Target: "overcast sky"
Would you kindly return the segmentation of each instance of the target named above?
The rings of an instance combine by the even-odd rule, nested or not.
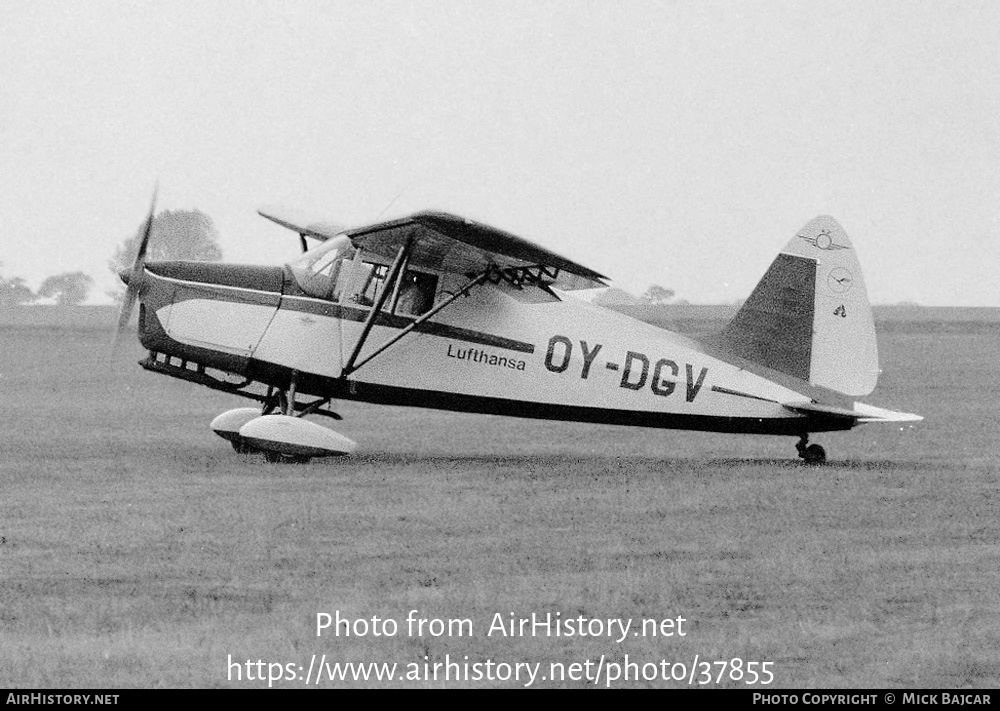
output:
[[[227,261],[281,263],[298,252],[298,237],[256,216],[259,205],[284,203],[345,224],[359,224],[423,209],[443,209],[507,229],[603,272],[632,293],[658,282],[697,304],[745,298],[782,245],[816,214],[833,214],[853,237],[874,303],[912,301],[932,305],[1000,306],[1000,2],[810,2],[466,1],[334,2],[53,2],[3,0],[0,15],[0,275],[25,277],[34,288],[49,274],[80,269],[96,276],[100,293],[113,284],[105,262],[143,218],[156,180],[162,209],[199,208],[214,219]]]

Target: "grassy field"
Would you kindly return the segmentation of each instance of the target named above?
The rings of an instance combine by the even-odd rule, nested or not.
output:
[[[333,661],[416,663],[452,661],[530,663],[606,661],[681,662],[733,659],[773,663],[774,687],[995,687],[1000,685],[1000,555],[997,416],[1000,326],[995,322],[883,324],[880,343],[884,375],[870,403],[925,415],[914,428],[872,426],[816,437],[832,459],[822,469],[800,466],[790,439],[550,423],[343,403],[340,430],[361,444],[357,456],[290,467],[236,454],[206,426],[216,413],[247,403],[137,368],[138,348],[111,361],[106,331],[14,328],[0,329],[0,409],[4,426],[0,472],[0,683],[9,687],[261,687],[268,683],[246,680],[246,660],[308,666],[314,653]],[[685,637],[499,637],[485,634],[496,612],[595,618],[685,618]],[[396,637],[315,636],[316,614],[337,612],[352,618],[392,618],[401,624]],[[473,636],[408,636],[404,619],[415,608],[421,617],[472,620]],[[392,686],[522,686],[518,681],[445,682],[439,679]],[[617,681],[613,686],[684,686],[684,682]],[[228,667],[229,657],[244,662],[239,682]],[[370,682],[323,682],[327,686],[386,686]],[[586,681],[546,681],[534,686],[576,686]]]

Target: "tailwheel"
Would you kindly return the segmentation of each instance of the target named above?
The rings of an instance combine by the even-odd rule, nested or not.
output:
[[[798,456],[807,464],[823,464],[826,460],[826,453],[823,447],[817,444],[808,445],[808,435],[803,435],[796,444],[796,448],[798,452]]]

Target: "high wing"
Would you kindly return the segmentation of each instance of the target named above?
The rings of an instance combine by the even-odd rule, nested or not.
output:
[[[257,210],[260,215],[301,234],[322,240],[346,234],[355,246],[392,260],[407,244],[409,264],[470,276],[489,272],[499,280],[518,287],[535,284],[543,289],[575,290],[607,286],[603,275],[524,239],[496,228],[442,212],[421,212],[399,219],[357,228],[339,229],[329,223],[309,221],[273,208]]]

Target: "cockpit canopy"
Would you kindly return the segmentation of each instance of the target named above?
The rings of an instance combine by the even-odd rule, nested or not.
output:
[[[350,263],[357,254],[357,250],[345,234],[326,241],[303,254],[297,259],[289,263],[288,266],[299,287],[310,296],[339,302],[340,292],[347,280],[341,273],[345,263]]]
[[[387,303],[388,312],[408,315],[420,315],[432,309],[439,279],[437,275],[408,268],[391,284],[386,284],[389,268],[377,255],[361,254],[345,234],[328,240],[287,265],[298,286],[310,296],[334,302],[369,307],[377,301],[382,290],[391,287],[392,300]]]

